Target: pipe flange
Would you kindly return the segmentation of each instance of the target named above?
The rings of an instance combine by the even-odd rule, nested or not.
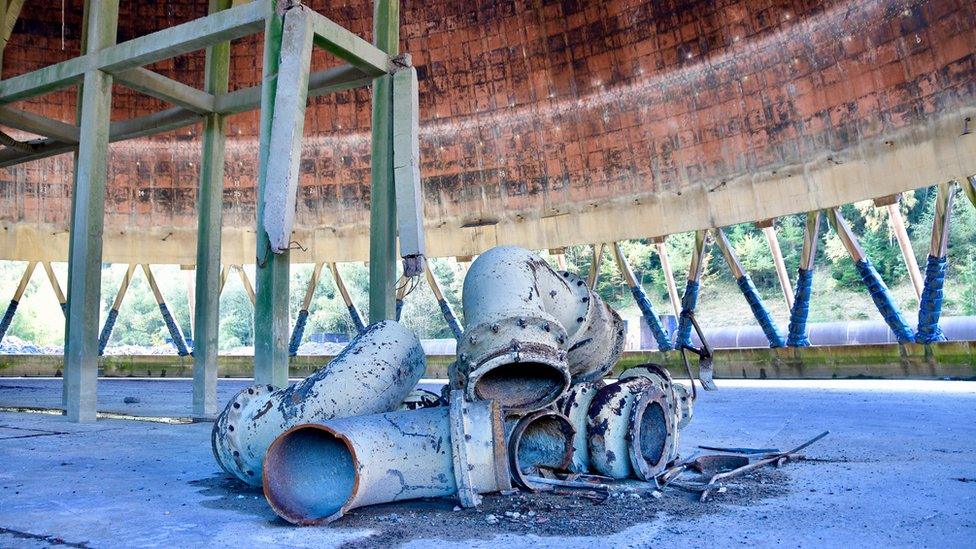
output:
[[[250,455],[251,451],[247,443],[245,419],[252,416],[251,410],[255,407],[271,406],[270,396],[276,389],[270,385],[256,385],[242,390],[229,402],[224,411],[217,419],[211,433],[212,449],[218,463],[225,472],[247,483],[254,483],[255,472],[246,459],[255,459]],[[263,455],[258,458],[258,464],[263,460]]]
[[[469,400],[495,400],[508,413],[521,414],[544,408],[559,398],[569,386],[571,379],[567,365],[567,354],[564,350],[567,338],[565,330],[554,318],[537,313],[537,316],[513,316],[480,324],[466,331],[458,346],[458,360],[455,364],[456,375]]]
[[[574,327],[566,327],[569,334],[567,344],[567,361],[574,383],[580,383],[602,378],[615,366],[623,351],[626,335],[623,322],[617,313],[611,308],[575,274],[563,271],[559,273],[567,282],[576,296],[579,304]]]
[[[629,452],[627,435],[630,431],[631,413],[638,394],[653,386],[649,379],[638,377],[612,383],[601,389],[595,395],[587,413],[587,430],[590,464],[594,472],[617,479],[628,478],[634,472],[627,456]]]
[[[630,414],[626,436],[631,466],[636,476],[644,481],[652,481],[676,456],[677,433],[675,427],[675,418],[665,393],[660,387],[652,384],[637,395]]]
[[[599,390],[607,385],[602,379],[572,386],[557,404],[557,409],[566,416],[575,431],[573,439],[573,454],[569,466],[569,470],[576,473],[589,473],[590,465],[589,453],[587,445],[587,432],[586,427],[588,410],[593,399]]]
[[[473,406],[465,400],[463,392],[459,390],[451,391],[450,406],[450,421],[453,467],[457,488],[458,499],[463,507],[475,507],[481,503],[480,493],[511,489],[511,474],[505,457],[506,449],[501,410],[494,401],[485,406]]]

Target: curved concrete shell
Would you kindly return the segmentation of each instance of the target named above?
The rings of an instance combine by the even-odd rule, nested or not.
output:
[[[422,176],[429,256],[472,255],[503,243],[535,249],[652,236],[764,219],[883,196],[976,173],[976,49],[976,4],[951,0],[786,1],[774,3],[745,0],[606,1],[477,0],[473,2],[404,2],[400,49],[411,54],[420,78]],[[188,117],[190,124],[163,135],[118,142],[111,147],[104,256],[107,262],[193,263],[200,145],[199,117]],[[307,115],[294,238],[308,251],[294,250],[293,261],[368,259],[370,91],[364,88],[312,99]],[[69,146],[47,144],[33,151],[36,161],[9,166],[12,148],[0,149],[0,247],[0,259],[65,260],[71,199],[72,161]],[[226,263],[251,262],[254,255],[257,112],[230,117],[225,173],[223,257]],[[2,59],[4,80],[79,54],[82,1],[68,0],[64,15],[59,0],[35,0],[22,12]],[[207,14],[206,0],[122,3],[119,42]],[[260,36],[233,43],[231,91],[260,83]],[[341,5],[318,0],[308,4],[367,39],[371,32],[371,2],[352,0]],[[149,66],[161,74],[200,88],[203,78],[203,53],[199,52]],[[73,122],[75,92],[63,91],[11,106]],[[161,111],[169,106],[117,86],[112,119],[121,120]],[[35,137],[11,129],[10,111],[2,111],[0,123],[16,139]],[[335,63],[318,51],[311,67],[319,71]]]

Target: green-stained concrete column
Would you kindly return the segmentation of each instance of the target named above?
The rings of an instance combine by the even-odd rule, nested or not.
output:
[[[370,216],[369,310],[369,322],[395,318],[396,240],[397,227],[393,153],[393,75],[381,75],[373,81]],[[374,0],[374,45],[391,56],[399,53],[399,0]]]
[[[69,247],[67,336],[65,350],[64,393],[67,419],[74,422],[91,422],[96,420],[100,295],[105,193],[107,178],[108,141],[111,107],[112,75],[98,70],[91,70],[85,73],[80,101],[80,140],[77,155]],[[93,53],[115,43],[118,17],[118,0],[103,0],[91,3],[88,13],[86,53]]]
[[[193,302],[193,352],[194,360],[193,373],[192,414],[196,417],[212,417],[219,412],[216,392],[217,386],[217,361],[219,333],[219,291],[213,291],[221,286],[221,249],[222,197],[225,159],[226,117],[213,113],[204,118],[203,144],[198,193],[198,216],[197,255]],[[214,95],[228,92],[230,42],[225,42],[209,47],[206,52],[206,61],[204,91]],[[209,0],[209,14],[230,8],[233,0]]]

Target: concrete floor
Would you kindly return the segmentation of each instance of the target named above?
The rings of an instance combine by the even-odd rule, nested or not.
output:
[[[488,497],[482,511],[453,511],[452,501],[402,503],[354,511],[329,527],[294,528],[274,516],[257,490],[242,490],[221,472],[210,454],[210,423],[179,425],[113,420],[84,425],[66,423],[60,416],[0,412],[0,547],[44,547],[59,543],[90,547],[176,547],[281,545],[293,547],[368,546],[546,547],[645,546],[926,546],[972,547],[976,534],[976,382],[839,380],[831,381],[720,380],[720,391],[701,395],[692,423],[682,434],[683,455],[691,454],[697,444],[788,448],[826,429],[832,433],[805,452],[811,459],[747,478],[712,502],[700,504],[681,492],[667,492],[664,497],[595,504],[566,496],[563,508],[549,500],[530,524],[504,518],[503,511],[524,498]],[[114,380],[100,384],[103,408],[131,395],[159,409],[185,409],[190,386],[187,380]],[[0,405],[57,405],[61,386],[55,381],[0,379]],[[228,398],[242,382],[221,383],[221,398]],[[485,518],[493,512],[504,519],[492,526]]]

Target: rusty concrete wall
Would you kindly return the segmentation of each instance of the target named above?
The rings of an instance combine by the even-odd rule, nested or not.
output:
[[[976,7],[964,0],[773,1],[769,0],[679,1],[479,0],[472,2],[403,2],[402,49],[412,54],[420,76],[424,189],[431,255],[473,254],[503,242],[538,248],[655,235],[766,218],[875,197],[976,173],[976,137],[961,134],[976,105]],[[112,145],[105,253],[107,261],[193,262],[200,128],[195,126],[154,138]],[[362,260],[366,258],[369,188],[369,91],[365,89],[314,99],[307,120],[295,238],[309,249],[294,259]],[[64,155],[0,170],[0,258],[65,258],[72,157]],[[225,260],[248,263],[253,254],[257,114],[248,112],[230,119],[225,188]],[[6,78],[77,54],[81,1],[68,1],[63,51],[59,1],[37,0],[23,13],[3,59]],[[122,3],[120,41],[206,14],[203,0],[170,0],[154,4]],[[232,89],[257,84],[260,74],[260,36],[234,43]],[[365,37],[370,35],[371,3],[357,0],[341,5],[318,0],[309,4]],[[202,82],[203,56],[199,53],[159,63],[151,68],[196,86]],[[116,87],[113,118],[121,119],[161,109],[163,104]],[[68,121],[74,116],[74,92],[62,92],[26,103],[27,108]],[[316,70],[335,64],[320,51],[312,63]]]

